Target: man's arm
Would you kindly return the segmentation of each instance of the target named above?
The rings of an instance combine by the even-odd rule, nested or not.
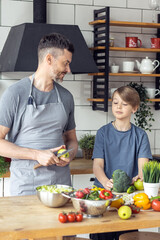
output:
[[[53,152],[65,147],[64,145],[57,148],[45,150],[40,150],[29,148],[25,148],[17,146],[17,145],[6,140],[5,138],[8,133],[10,129],[4,126],[0,125],[0,155],[6,157],[11,158],[22,159],[37,160],[41,165],[46,166],[54,164],[59,162],[59,160],[55,155]]]
[[[107,177],[104,171],[104,159],[99,158],[95,158],[94,160],[93,167],[93,171],[95,175],[98,180],[103,186],[105,189],[109,189],[109,191],[112,187],[113,189],[113,183],[112,179],[107,178]]]

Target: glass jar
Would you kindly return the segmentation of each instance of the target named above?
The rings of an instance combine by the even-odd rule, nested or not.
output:
[[[114,38],[110,38],[109,41],[109,47],[114,47]]]

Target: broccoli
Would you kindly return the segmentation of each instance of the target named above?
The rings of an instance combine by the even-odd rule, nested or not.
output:
[[[116,192],[126,192],[130,185],[132,181],[131,178],[122,170],[118,169],[114,171],[112,175],[113,183],[113,190]]]

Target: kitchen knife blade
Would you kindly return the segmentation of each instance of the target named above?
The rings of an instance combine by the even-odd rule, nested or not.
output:
[[[58,154],[57,157],[60,157],[65,154],[71,152],[69,151],[73,150],[73,148],[71,149],[69,149]]]

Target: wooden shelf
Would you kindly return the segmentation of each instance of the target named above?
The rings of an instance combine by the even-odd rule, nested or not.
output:
[[[119,72],[121,73],[109,73],[109,76],[128,76],[143,77],[160,77],[160,74],[148,74],[134,73],[123,73]],[[94,76],[105,76],[105,73],[101,72],[102,73],[89,73],[89,75]]]
[[[119,21],[110,21],[110,26],[115,26],[130,27],[135,27],[150,28],[160,28],[160,23],[151,23],[139,22],[135,22]],[[95,20],[97,21],[93,21],[89,22],[90,25],[103,24],[107,22],[104,20]]]
[[[160,52],[160,49],[144,48],[132,48],[116,47],[110,47],[109,50],[112,51],[120,51],[135,52],[156,52],[154,53]],[[91,48],[89,49],[95,51],[98,50],[105,50],[106,47],[104,46],[100,46]]]
[[[104,99],[102,98],[88,98],[87,101],[94,102],[104,102]],[[153,102],[160,102],[160,99],[148,99],[148,101]],[[111,102],[111,99],[108,99],[109,102]]]

